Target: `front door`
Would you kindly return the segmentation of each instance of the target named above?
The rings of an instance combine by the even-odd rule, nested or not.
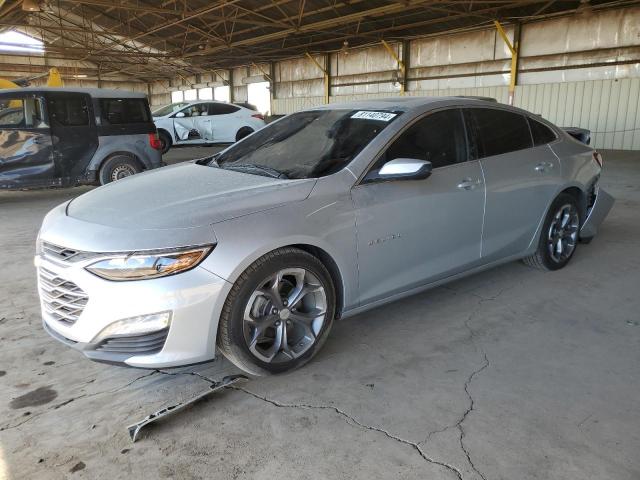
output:
[[[56,174],[52,151],[51,131],[46,118],[43,97],[36,95],[5,94],[0,96],[0,188],[16,188],[34,186],[45,186],[54,183]]]
[[[55,158],[56,176],[63,179],[63,183],[73,183],[78,179],[86,175],[86,170],[98,147],[98,138],[91,98],[88,94],[80,93],[47,93],[47,104],[51,128]]]
[[[484,180],[479,161],[468,161],[466,136],[460,109],[448,109],[429,114],[408,127],[389,147],[371,169],[379,169],[385,163],[396,158],[416,158],[432,162],[433,172],[426,180],[407,180],[363,182],[352,189],[352,196],[356,210],[357,224],[360,301],[363,305],[454,274],[479,264],[484,203]]]
[[[172,115],[173,124],[177,143],[191,141],[194,143],[199,143],[201,139],[200,135],[196,128],[195,119],[199,117],[201,112],[199,105],[191,105]]]
[[[211,112],[212,107],[213,103],[205,103],[207,104],[202,104],[197,116],[194,117],[194,124],[202,140],[210,142],[214,142],[214,131],[213,122],[214,118]]]

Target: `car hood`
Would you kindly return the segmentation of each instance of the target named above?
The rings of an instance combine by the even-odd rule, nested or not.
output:
[[[213,224],[241,216],[270,209],[307,198],[315,183],[316,179],[286,180],[243,173],[190,163],[184,163],[133,176],[96,189],[73,200],[67,207],[67,215],[78,220],[116,228],[147,229],[167,229],[196,227]]]

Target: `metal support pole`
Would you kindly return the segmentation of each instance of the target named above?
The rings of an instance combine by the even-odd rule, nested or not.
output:
[[[405,94],[408,89],[408,78],[411,63],[410,60],[410,41],[406,40],[402,42],[402,53],[404,66],[403,73],[403,83]]]
[[[404,62],[400,59],[398,55],[392,47],[383,39],[382,44],[390,54],[396,61],[400,75],[399,81],[400,85],[400,95],[404,95],[406,86],[404,80],[406,76],[406,70]]]
[[[269,114],[272,115],[274,114],[274,110],[273,105],[276,98],[276,87],[275,66],[275,62],[271,61],[269,65],[269,77],[270,99],[270,110]]]
[[[305,51],[306,56],[323,72],[324,76],[324,103],[327,104],[329,103],[330,89],[329,62],[329,53],[325,57],[326,67],[323,67],[312,55]]]
[[[230,103],[233,103],[235,99],[234,90],[234,80],[233,69],[229,69],[228,74],[229,78],[228,83],[229,81],[229,99]]]
[[[520,25],[515,23],[514,32],[514,43],[512,44],[499,21],[495,20],[494,23],[498,32],[510,51],[511,55],[510,81],[509,88],[509,106],[514,104],[515,87],[517,83],[518,65],[518,55],[520,39]]]

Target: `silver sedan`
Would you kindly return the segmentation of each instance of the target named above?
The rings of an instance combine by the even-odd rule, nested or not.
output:
[[[320,107],[286,116],[214,156],[137,175],[91,191],[52,210],[44,220],[38,239],[36,260],[44,326],[51,335],[95,360],[151,368],[177,366],[214,359],[217,349],[242,369],[257,376],[287,371],[310,360],[328,337],[334,319],[343,318],[499,264],[521,259],[533,267],[556,271],[568,264],[580,241],[589,242],[614,202],[598,185],[603,159],[594,150],[538,116],[522,110],[476,99],[452,98],[400,98]]]

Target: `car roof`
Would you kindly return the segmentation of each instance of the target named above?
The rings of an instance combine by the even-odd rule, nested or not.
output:
[[[497,102],[476,98],[453,96],[425,96],[421,97],[415,96],[407,96],[405,97],[394,97],[375,99],[371,99],[347,102],[338,104],[334,103],[317,107],[319,109],[356,109],[379,110],[392,110],[407,111],[432,104],[445,104],[449,103],[458,105],[462,104],[477,105],[490,105],[495,106]]]
[[[21,88],[4,89],[0,90],[0,94],[23,93],[44,93],[48,92],[61,93],[84,93],[96,98],[146,98],[146,95],[142,93],[123,90],[118,90],[95,88],[56,87],[27,87]]]

